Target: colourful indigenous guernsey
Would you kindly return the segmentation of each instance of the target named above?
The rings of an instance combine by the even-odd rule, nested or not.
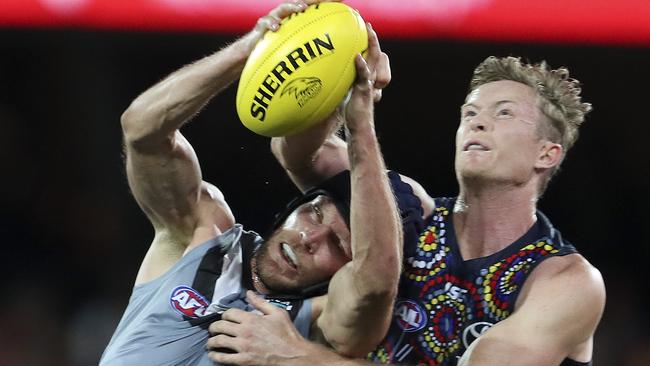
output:
[[[455,198],[438,198],[433,215],[425,223],[426,227],[416,243],[405,243],[405,265],[390,330],[387,336],[377,349],[369,354],[368,358],[374,362],[413,365],[449,366],[457,364],[458,360],[473,341],[493,325],[512,314],[517,298],[527,278],[536,266],[547,258],[575,253],[575,248],[561,238],[560,234],[542,213],[537,212],[537,222],[526,234],[502,250],[489,256],[465,261],[461,256],[455,235],[452,217]],[[562,365],[582,365],[568,358]]]

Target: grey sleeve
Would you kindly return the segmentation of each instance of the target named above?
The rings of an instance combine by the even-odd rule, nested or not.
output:
[[[303,304],[294,320],[294,324],[302,336],[309,339],[311,326],[312,308],[312,299],[305,299]]]

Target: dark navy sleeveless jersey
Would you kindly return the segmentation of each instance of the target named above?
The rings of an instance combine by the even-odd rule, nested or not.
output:
[[[560,234],[542,213],[537,212],[537,222],[525,235],[504,249],[489,256],[465,261],[461,257],[453,226],[452,215],[455,198],[438,198],[433,215],[426,222],[427,227],[415,243],[405,243],[405,263],[391,326],[387,336],[377,349],[369,354],[368,358],[374,362],[412,365],[453,366],[472,342],[493,325],[512,314],[516,301],[525,281],[534,268],[547,258],[575,253],[575,248],[561,238]],[[586,365],[567,359],[563,366]]]

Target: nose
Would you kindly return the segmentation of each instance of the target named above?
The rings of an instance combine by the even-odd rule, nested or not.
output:
[[[477,114],[471,118],[469,120],[467,123],[470,130],[473,132],[483,131],[487,130],[490,116],[487,116],[487,111],[483,110],[484,111],[477,112]]]
[[[322,244],[325,243],[328,237],[332,232],[330,227],[326,225],[319,225],[309,230],[301,232],[301,243],[304,248],[311,254],[315,253]]]

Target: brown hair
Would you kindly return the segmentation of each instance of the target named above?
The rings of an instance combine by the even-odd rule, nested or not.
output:
[[[474,71],[470,85],[470,91],[482,85],[493,81],[508,80],[519,82],[532,87],[540,98],[539,107],[544,116],[547,117],[549,123],[539,123],[538,130],[540,136],[562,145],[564,154],[572,147],[578,137],[578,129],[584,121],[586,114],[593,109],[591,104],[582,102],[580,94],[581,90],[579,81],[569,77],[569,70],[563,67],[556,69],[550,69],[545,61],[535,64],[522,63],[519,57],[505,57],[499,58],[490,56],[477,66]],[[543,192],[551,177],[558,171],[560,163],[552,169],[543,183],[539,193]]]

